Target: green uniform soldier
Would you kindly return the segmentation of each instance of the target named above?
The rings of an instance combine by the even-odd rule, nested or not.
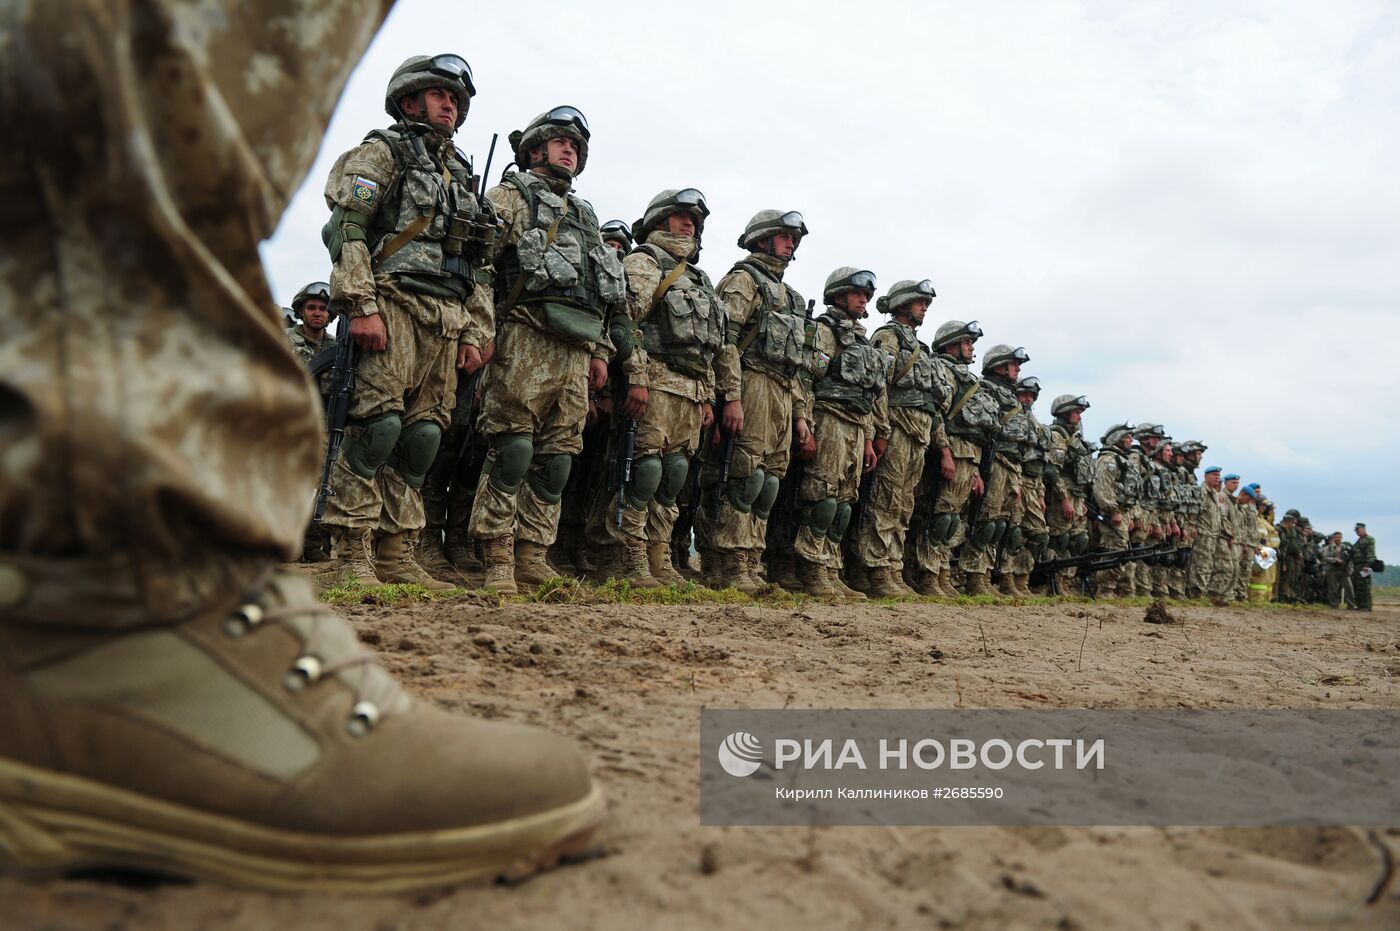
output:
[[[591,136],[586,119],[576,108],[561,105],[539,115],[509,137],[519,171],[511,172],[485,195],[504,224],[494,260],[494,294],[499,323],[497,347],[484,390],[479,429],[489,448],[476,493],[469,534],[485,546],[485,586],[503,593],[515,593],[520,585],[538,585],[560,574],[545,556],[556,539],[562,498],[572,467],[573,456],[581,451],[590,391],[603,388],[613,347],[608,331],[614,310],[626,299],[625,273],[616,249],[602,241],[598,220],[591,205],[573,192],[573,180],[586,169]]]
[[[308,366],[318,353],[335,348],[336,340],[326,329],[330,319],[329,308],[330,291],[329,284],[324,282],[314,282],[304,286],[293,299],[291,306],[298,322],[286,330],[288,342],[300,361]],[[329,529],[323,524],[312,522],[307,526],[302,549],[302,561],[309,563],[325,562],[331,558],[331,540]],[[323,394],[329,389],[329,373],[322,376],[318,386]]]
[[[1003,545],[1005,554],[999,569],[1002,574],[1000,591],[1014,597],[1030,597],[1029,578],[1035,563],[1047,557],[1050,539],[1046,515],[1047,482],[1053,483],[1056,477],[1053,467],[1047,463],[1052,442],[1049,429],[1035,417],[1032,408],[1041,391],[1038,378],[1032,376],[1019,379],[1016,384],[1016,397],[1030,423],[1030,438],[1022,443],[1020,493],[1013,505],[1011,523],[1007,532],[1010,537]]]
[[[1368,534],[1365,524],[1358,522],[1355,526],[1356,540],[1352,546],[1353,585],[1355,593],[1357,611],[1372,611],[1372,586],[1373,564],[1376,560],[1376,549],[1375,538]]]
[[[1095,463],[1093,497],[1102,518],[1097,525],[1097,549],[1101,551],[1116,551],[1128,548],[1131,522],[1141,490],[1141,480],[1132,463],[1133,426],[1127,422],[1112,426],[1104,433]],[[1098,596],[1130,596],[1135,589],[1132,579],[1122,565],[1099,572],[1096,580]]]
[[[1090,444],[1083,439],[1082,415],[1091,405],[1086,397],[1066,394],[1055,398],[1051,407],[1053,422],[1050,428],[1050,445],[1046,465],[1052,479],[1046,483],[1046,520],[1054,557],[1060,559],[1084,555],[1090,546],[1088,499],[1092,492],[1094,477],[1094,463]],[[1059,571],[1056,585],[1062,593],[1068,592],[1077,570],[1070,568]]]
[[[1342,585],[1344,579],[1350,570],[1349,555],[1343,543],[1342,531],[1335,531],[1329,537],[1327,543],[1321,548],[1320,559],[1325,573],[1326,595],[1327,604],[1334,609],[1341,608]]]

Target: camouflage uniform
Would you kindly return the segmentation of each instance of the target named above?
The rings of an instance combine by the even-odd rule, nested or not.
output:
[[[1129,525],[1139,490],[1138,479],[1132,467],[1130,453],[1115,445],[1108,444],[1106,436],[1105,445],[1099,450],[1095,464],[1093,495],[1103,518],[1097,525],[1098,534],[1097,549],[1101,551],[1113,551],[1125,549],[1129,544]],[[1129,595],[1132,591],[1132,583],[1123,566],[1103,570],[1097,574],[1097,591],[1100,596]],[[1116,514],[1121,520],[1115,524],[1112,519]]]
[[[1233,559],[1234,533],[1233,511],[1228,495],[1221,489],[1213,489],[1203,485],[1204,496],[1201,545],[1202,559],[1201,589],[1213,599],[1228,598],[1238,562]]]
[[[336,344],[336,338],[328,332],[323,332],[320,342],[313,342],[305,333],[303,324],[298,324],[289,328],[285,332],[289,344],[300,361],[305,365],[309,365],[312,360],[318,353],[333,348]]]
[[[1061,559],[1081,555],[1088,551],[1090,541],[1087,499],[1091,493],[1094,479],[1094,462],[1089,446],[1083,439],[1081,426],[1057,416],[1050,429],[1050,449],[1047,455],[1047,469],[1053,477],[1046,486],[1046,516],[1054,557]],[[1076,571],[1072,568],[1060,571],[1057,582],[1062,593],[1067,592]],[[1072,514],[1068,519],[1064,516],[1061,503],[1064,499],[1070,502]]]
[[[1342,583],[1350,568],[1348,554],[1345,544],[1341,542],[1333,543],[1330,539],[1322,548],[1320,558],[1325,570],[1327,604],[1334,609],[1341,606]]]
[[[319,352],[333,350],[337,339],[328,332],[323,332],[319,342],[314,342],[307,337],[302,323],[285,330],[289,345],[302,363],[308,366]],[[304,537],[302,549],[302,560],[306,562],[323,562],[331,556],[331,537],[328,526],[313,521],[308,523]],[[324,373],[318,385],[323,397],[329,389],[330,372]],[[325,456],[323,443],[322,459]]]
[[[1361,571],[1370,569],[1376,558],[1376,549],[1375,538],[1368,534],[1359,538],[1353,544],[1352,554],[1353,580],[1357,610],[1372,611],[1372,577],[1370,573],[1363,575]]]
[[[1053,467],[1047,467],[1048,455],[1052,442],[1049,429],[1036,418],[1029,406],[1024,413],[1030,423],[1030,439],[1021,445],[1024,451],[1021,464],[1020,495],[1013,509],[1011,528],[1007,531],[1014,537],[1007,545],[1000,569],[1003,575],[1003,591],[1024,598],[1032,594],[1028,586],[1030,574],[1036,562],[1045,558],[1049,543],[1049,532],[1047,518],[1047,472],[1051,473],[1050,482],[1054,481]]]
[[[1016,397],[1014,382],[990,371],[994,348],[988,353],[983,366],[982,391],[997,402],[999,413],[992,468],[976,525],[969,528],[969,535],[959,556],[959,566],[967,576],[970,593],[984,585],[989,572],[994,568],[999,546],[1012,541],[1013,517],[1021,502],[1020,486],[1022,474],[1021,463],[1032,436],[1033,423]]]

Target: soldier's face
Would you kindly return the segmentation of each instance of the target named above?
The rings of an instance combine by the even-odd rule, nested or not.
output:
[[[1235,494],[1239,487],[1240,483],[1238,479],[1233,479],[1225,482],[1225,487],[1228,493],[1232,495]]]
[[[558,136],[548,140],[545,147],[546,157],[549,164],[566,169],[571,172],[575,171],[578,163],[578,147],[573,139],[566,136]]]
[[[1020,368],[1020,364],[1015,362],[1009,362],[999,368],[1004,377],[1013,382],[1019,379]]]
[[[869,296],[864,291],[850,291],[843,296],[844,308],[851,317],[865,317],[869,300]]]
[[[1208,487],[1214,490],[1220,489],[1220,477],[1218,472],[1210,472],[1205,475],[1205,480]]]
[[[1359,527],[1354,530],[1358,539],[1363,538],[1367,535],[1367,530],[1363,527]]]
[[[906,305],[908,316],[916,327],[922,324],[930,304],[929,300],[917,299]]]
[[[627,251],[625,243],[620,240],[604,240],[605,243],[613,247],[619,255],[625,255]]]
[[[306,325],[314,329],[324,329],[329,321],[328,305],[325,301],[314,298],[306,300],[302,305],[302,318]]]
[[[417,97],[407,97],[401,103],[401,108],[407,116],[420,119],[430,125],[446,127],[450,131],[455,130],[458,108],[456,95],[442,87],[428,88],[422,95],[422,105],[421,110]]]
[[[781,232],[771,236],[771,252],[779,258],[790,259],[795,251],[796,239],[791,233]]]
[[[667,231],[672,234],[682,236],[695,236],[696,224],[692,215],[685,211],[671,214],[666,219]]]
[[[1342,541],[1342,535],[1339,531],[1338,533],[1334,533],[1330,539],[1333,544],[1336,545],[1340,544]]]
[[[1023,406],[1028,408],[1032,407],[1036,399],[1036,395],[1030,392],[1018,392],[1017,396],[1018,400]]]
[[[1072,425],[1079,425],[1082,420],[1082,409],[1072,409],[1066,416],[1066,421]]]
[[[975,351],[975,340],[969,338],[953,344],[949,346],[952,355],[965,363],[970,363],[974,361]]]

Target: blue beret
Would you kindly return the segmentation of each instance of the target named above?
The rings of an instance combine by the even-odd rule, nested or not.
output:
[[[1240,476],[1235,473],[1231,473],[1223,476],[1223,481],[1239,480]]]
[[[1222,471],[1221,467],[1217,466],[1210,466],[1204,470],[1204,473],[1207,474],[1214,472],[1220,472]]]

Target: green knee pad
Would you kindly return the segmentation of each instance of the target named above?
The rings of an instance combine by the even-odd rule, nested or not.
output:
[[[659,487],[655,495],[655,501],[667,508],[674,506],[685,485],[689,470],[689,462],[684,452],[673,452],[661,458],[662,474]]]
[[[363,478],[373,478],[380,467],[387,462],[394,450],[403,429],[400,414],[390,413],[362,424],[356,435],[347,437],[343,445],[344,460],[351,471]]]
[[[933,519],[930,534],[930,539],[933,543],[945,545],[952,539],[960,523],[958,514],[952,513],[938,513]]]
[[[561,500],[572,468],[572,455],[564,453],[557,454],[544,454],[536,457],[528,473],[528,481],[531,489],[538,498],[549,504],[556,504]]]
[[[1068,552],[1069,542],[1069,535],[1067,532],[1054,535],[1049,541],[1049,545],[1059,554],[1063,555]]]
[[[1070,553],[1075,556],[1080,556],[1087,552],[1090,544],[1090,535],[1086,532],[1079,532],[1070,537],[1069,546]]]
[[[765,472],[763,486],[752,507],[753,515],[762,520],[767,520],[778,495],[781,481],[779,477]]]
[[[1048,534],[1035,534],[1027,537],[1027,546],[1031,553],[1034,560],[1038,562],[1044,560],[1049,549],[1050,543],[1050,538]]]
[[[990,545],[996,540],[997,528],[997,521],[985,521],[978,524],[973,531],[969,541],[975,549],[981,549]]]
[[[488,466],[490,483],[499,490],[509,495],[516,495],[521,481],[529,470],[533,456],[533,438],[528,434],[499,434],[490,440],[494,456]]]
[[[753,505],[763,490],[766,473],[761,468],[755,470],[751,475],[743,479],[730,481],[727,490],[731,503],[737,512],[748,514],[752,511]]]
[[[632,481],[625,491],[626,504],[635,510],[644,510],[656,495],[664,477],[664,467],[661,458],[656,455],[649,455],[635,461],[632,468]]]
[[[818,537],[828,534],[836,518],[838,511],[838,501],[833,497],[829,497],[805,503],[799,507],[799,523],[810,527]]]
[[[410,487],[421,489],[438,452],[443,434],[441,428],[435,423],[427,421],[418,421],[403,428],[388,464],[395,468]]]
[[[839,544],[842,540],[852,520],[853,508],[850,502],[842,501],[837,504],[835,514],[827,533],[827,539]]]
[[[1002,535],[1006,542],[1006,550],[1010,552],[1014,552],[1020,549],[1024,541],[1024,536],[1021,528],[1018,524],[1017,526],[1008,526],[1003,530]]]

